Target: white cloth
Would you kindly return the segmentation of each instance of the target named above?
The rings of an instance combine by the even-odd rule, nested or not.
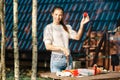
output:
[[[114,29],[114,32],[120,31],[120,26],[118,26],[118,27]]]

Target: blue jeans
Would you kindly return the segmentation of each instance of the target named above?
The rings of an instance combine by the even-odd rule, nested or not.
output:
[[[51,72],[61,72],[63,70],[68,69],[72,69],[72,58],[70,54],[69,58],[69,64],[68,62],[67,64],[66,56],[63,54],[51,54],[51,58],[50,67]],[[68,66],[66,65],[68,64]]]

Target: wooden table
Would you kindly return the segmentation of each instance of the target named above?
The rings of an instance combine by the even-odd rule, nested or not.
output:
[[[63,77],[59,76],[55,76],[57,75],[54,73],[47,72],[45,73],[40,73],[40,75],[41,77],[52,78],[55,80],[120,80],[120,72],[111,72],[104,74],[100,74],[92,76],[76,77],[65,77],[61,76]]]

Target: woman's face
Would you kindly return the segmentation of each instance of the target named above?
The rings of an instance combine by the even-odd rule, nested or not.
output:
[[[53,13],[52,14],[53,19],[53,23],[58,24],[60,24],[61,19],[62,21],[63,15],[63,11],[60,9],[55,9]]]

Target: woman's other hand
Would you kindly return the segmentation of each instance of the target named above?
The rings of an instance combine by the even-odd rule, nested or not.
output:
[[[68,49],[63,47],[61,47],[61,51],[64,51],[62,52],[66,55],[64,56],[69,56],[70,53]]]

